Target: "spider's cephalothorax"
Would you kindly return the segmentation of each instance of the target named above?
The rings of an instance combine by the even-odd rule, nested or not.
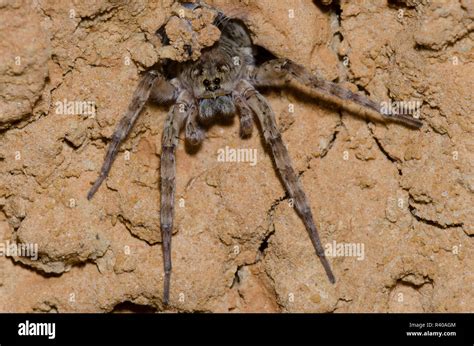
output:
[[[211,47],[203,51],[200,59],[194,62],[173,63],[167,72],[168,80],[157,70],[148,71],[141,80],[134,94],[128,109],[115,130],[99,177],[95,182],[88,194],[90,200],[108,174],[120,144],[129,132],[148,99],[158,103],[173,103],[164,124],[162,143],[161,166],[161,226],[164,262],[164,284],[163,303],[168,305],[171,273],[171,238],[173,225],[176,169],[175,154],[180,132],[184,127],[186,141],[192,145],[198,145],[204,138],[205,125],[221,117],[228,117],[238,113],[240,120],[241,136],[248,136],[252,130],[254,118],[259,122],[265,141],[268,145],[288,195],[293,199],[295,208],[303,222],[318,256],[325,270],[330,282],[335,283],[335,278],[323,250],[313,218],[309,202],[303,190],[277,126],[274,114],[270,106],[263,96],[256,89],[260,87],[294,87],[303,89],[312,95],[343,106],[358,105],[361,113],[369,113],[416,128],[421,127],[422,123],[408,115],[399,114],[389,115],[380,112],[380,104],[370,100],[364,96],[347,90],[337,84],[322,79],[311,74],[303,67],[287,59],[270,59],[256,66],[254,57],[257,50],[253,45],[245,26],[238,20],[229,19],[220,13],[215,23],[221,31],[221,38]]]
[[[203,53],[200,59],[197,63],[190,64],[183,72],[184,79],[188,80],[198,105],[199,114],[198,119],[200,123],[205,124],[210,123],[217,116],[231,116],[236,113],[235,106],[231,95],[236,86],[236,81],[241,70],[228,62],[233,58],[228,53],[219,47],[215,47]]]
[[[250,39],[244,27],[238,23],[228,23],[222,29],[221,37],[215,45],[203,51],[199,60],[195,62],[189,62],[178,67],[177,75],[183,86],[190,91],[197,104],[198,110],[198,122],[202,124],[208,124],[220,116],[226,117],[233,116],[236,112],[233,94],[237,87],[238,82],[248,77],[253,66],[253,58]]]

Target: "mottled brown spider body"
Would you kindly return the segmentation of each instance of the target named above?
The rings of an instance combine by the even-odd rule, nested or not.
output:
[[[179,66],[177,76],[183,87],[190,91],[197,104],[198,110],[198,122],[204,125],[212,122],[219,116],[227,117],[237,114],[233,94],[242,79],[248,79],[254,66],[251,42],[243,26],[236,22],[228,22],[222,29],[221,38],[212,47],[203,51],[199,60],[195,62],[188,62]]]
[[[240,120],[241,135],[246,136],[251,133],[254,119],[258,121],[265,140],[270,150],[288,195],[293,199],[295,208],[302,220],[308,232],[313,245],[331,283],[336,281],[323,250],[313,218],[309,202],[303,190],[277,126],[274,114],[269,104],[256,88],[261,87],[294,87],[306,90],[312,95],[343,106],[358,105],[361,113],[370,113],[414,127],[419,128],[423,123],[407,115],[390,115],[380,113],[380,104],[347,90],[336,84],[314,76],[303,67],[287,59],[272,59],[259,65],[255,65],[255,54],[256,50],[244,25],[238,20],[228,19],[221,12],[215,22],[221,31],[221,38],[211,47],[203,51],[201,57],[196,62],[172,63],[172,77],[167,80],[156,70],[148,71],[141,80],[137,88],[127,111],[114,132],[100,175],[88,193],[88,200],[92,197],[108,174],[120,144],[129,132],[148,99],[158,103],[166,103],[173,102],[165,122],[163,131],[161,161],[161,226],[164,262],[164,283],[163,304],[168,304],[169,300],[171,269],[171,239],[173,226],[176,170],[175,155],[179,133],[184,127],[186,141],[192,145],[198,145],[204,138],[204,126],[222,117],[228,117],[238,113]]]

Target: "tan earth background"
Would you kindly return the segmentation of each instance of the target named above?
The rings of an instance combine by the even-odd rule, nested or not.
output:
[[[331,81],[337,81],[376,100],[420,101],[423,127],[417,131],[395,124],[388,124],[334,108],[290,90],[264,92],[275,111],[280,128],[311,203],[323,244],[351,244],[364,247],[363,256],[330,256],[337,282],[330,285],[302,223],[288,200],[257,130],[248,140],[239,139],[239,123],[212,126],[198,152],[187,151],[181,138],[177,154],[177,205],[172,254],[173,264],[170,311],[237,312],[463,312],[474,310],[474,201],[473,34],[474,3],[470,0],[332,1],[293,0],[217,1],[207,2],[246,22],[255,43],[282,57],[290,58]],[[180,60],[188,34],[175,19],[166,28],[172,44],[164,48],[154,33],[171,15],[178,19],[180,4],[174,1],[1,1],[0,5],[0,243],[38,244],[38,260],[13,255],[0,257],[0,312],[97,312],[162,311],[163,267],[159,221],[159,170],[160,142],[166,108],[152,105],[146,107],[124,144],[105,183],[90,202],[85,195],[98,175],[112,132],[127,107],[142,72],[166,56]],[[218,150],[227,147],[257,149],[258,164],[218,162]],[[203,17],[193,20],[198,39],[192,42],[196,54],[220,35]],[[66,114],[57,110],[60,102],[87,102],[93,104],[94,114]]]

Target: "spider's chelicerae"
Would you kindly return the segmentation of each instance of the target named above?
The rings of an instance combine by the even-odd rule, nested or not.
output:
[[[146,73],[139,83],[128,109],[115,130],[99,176],[86,197],[91,199],[108,174],[120,145],[131,129],[147,100],[163,104],[168,103],[172,104],[165,121],[162,139],[161,168],[161,226],[164,263],[164,285],[163,302],[166,306],[169,301],[171,267],[171,242],[174,214],[175,185],[176,171],[175,155],[180,131],[184,128],[186,142],[196,147],[204,138],[204,126],[220,118],[238,115],[240,119],[240,131],[242,138],[252,133],[254,117],[259,124],[264,138],[270,150],[279,173],[289,196],[293,199],[295,208],[302,220],[308,232],[313,245],[331,283],[336,281],[328,261],[325,256],[313,218],[310,205],[291,163],[290,157],[275,120],[275,116],[269,104],[257,89],[261,87],[294,87],[306,90],[312,95],[343,106],[358,105],[362,112],[374,112],[385,119],[402,123],[415,128],[421,127],[422,122],[408,115],[382,113],[380,104],[343,88],[335,83],[324,80],[311,74],[303,67],[287,59],[271,59],[259,64],[255,63],[257,48],[253,45],[247,29],[240,20],[228,18],[219,11],[214,23],[221,31],[221,37],[213,46],[203,50],[200,58],[196,61],[167,64],[166,76],[159,70],[151,70]]]

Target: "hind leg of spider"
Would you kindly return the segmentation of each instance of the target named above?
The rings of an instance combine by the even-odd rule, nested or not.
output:
[[[170,285],[172,265],[171,258],[171,244],[174,216],[174,204],[176,184],[175,180],[176,176],[176,159],[175,159],[179,133],[185,122],[187,117],[191,116],[190,112],[192,111],[193,101],[191,96],[188,92],[183,91],[178,98],[176,104],[172,106],[165,121],[162,139],[161,168],[161,199],[160,220],[164,265],[164,281],[163,304],[168,305],[169,301]]]
[[[254,73],[252,77],[252,84],[256,86],[278,86],[293,85],[297,87],[306,87],[319,98],[352,110],[356,113],[360,113],[366,115],[374,115],[377,117],[382,117],[386,120],[398,122],[415,128],[419,128],[423,125],[421,121],[407,114],[388,114],[382,111],[381,104],[373,101],[362,95],[346,89],[336,83],[330,82],[313,75],[302,66],[295,63],[287,59],[275,59],[262,64]],[[356,110],[352,107],[356,106]]]
[[[155,94],[161,94],[163,100],[172,100],[176,92],[175,88],[161,76],[158,72],[153,70],[146,73],[139,83],[134,93],[131,101],[125,114],[117,126],[112,137],[112,141],[109,145],[101,170],[100,175],[94,183],[87,195],[88,201],[92,198],[107,176],[110,170],[114,160],[118,152],[119,147],[121,143],[130,131],[153,90]]]
[[[285,187],[290,197],[293,198],[295,207],[302,220],[309,235],[316,252],[324,268],[328,278],[331,283],[335,283],[335,278],[333,274],[329,263],[325,255],[313,218],[309,202],[302,188],[295,170],[293,169],[290,157],[276,124],[274,113],[266,100],[251,84],[246,81],[242,81],[238,87],[238,91],[240,91],[251,110],[256,114],[262,129],[264,138],[267,144],[270,148],[275,162]]]

